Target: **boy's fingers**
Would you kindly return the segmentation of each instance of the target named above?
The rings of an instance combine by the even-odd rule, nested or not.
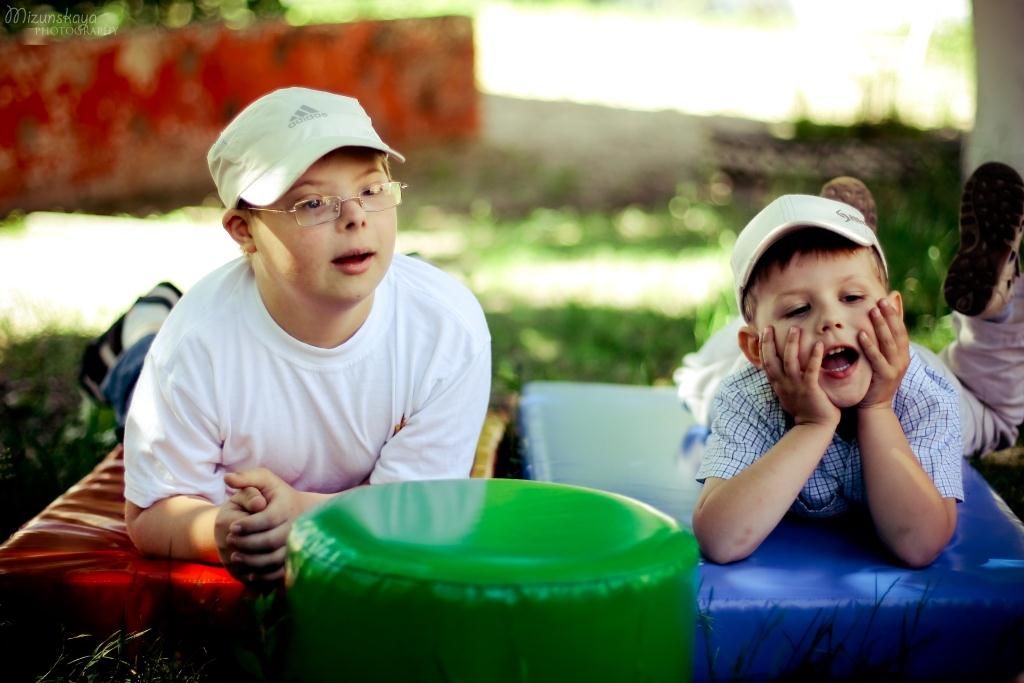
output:
[[[235,493],[230,499],[233,504],[250,513],[262,512],[267,506],[267,502],[261,491],[254,487],[244,487]]]
[[[808,361],[806,372],[808,378],[816,378],[818,373],[820,370],[824,354],[824,345],[821,341],[817,341],[812,348],[812,351]]]
[[[888,321],[881,310],[881,303],[878,307],[873,309],[868,313],[874,329],[877,346],[881,351],[884,357],[891,357],[896,348],[896,344]]]
[[[896,367],[905,367],[909,362],[909,337],[899,309],[886,299],[879,301],[877,309],[871,311],[872,320],[874,324],[876,337],[875,343],[879,346],[881,356],[890,364]]]
[[[770,326],[761,331],[760,340],[762,361],[766,362],[775,357],[776,352],[775,347],[773,330]]]
[[[867,332],[862,330],[859,334],[859,339],[862,351],[867,358],[872,368],[878,368],[887,361]]]
[[[249,515],[240,503],[240,500],[235,500],[239,493],[235,493],[219,506],[219,510],[217,514],[218,520],[225,526],[236,520],[241,519]]]
[[[779,373],[780,365],[774,337],[774,332],[772,327],[766,327],[761,334],[761,359],[765,370],[769,377],[776,377]]]
[[[233,549],[246,553],[263,553],[272,551],[284,546],[291,526],[290,524],[283,524],[272,528],[254,533],[242,534],[230,533],[227,539],[228,545]]]
[[[901,312],[887,297],[879,302],[879,308],[895,341],[898,345],[902,345],[910,338]]]
[[[230,528],[231,532],[238,535],[249,535],[268,531],[288,522],[289,518],[283,505],[267,505],[264,509],[250,514],[246,517],[233,523]]]
[[[883,300],[884,306],[880,308],[888,324],[889,329],[897,346],[901,348],[909,345],[909,335],[902,315],[899,309],[887,300]]]
[[[287,549],[284,545],[274,551],[262,553],[248,553],[236,551],[231,554],[231,563],[236,567],[245,567],[248,571],[257,570],[264,570],[273,569],[284,564],[287,554]]]
[[[247,487],[254,487],[262,490],[275,484],[280,481],[278,477],[265,468],[254,468],[254,469],[231,472],[225,475],[225,481],[227,485],[233,488],[240,489]]]
[[[240,489],[246,486],[246,479],[241,472],[227,472],[224,479],[226,485],[232,488]]]
[[[786,341],[783,354],[784,358],[783,364],[786,375],[795,378],[800,376],[801,372],[798,355],[799,347],[799,329],[793,326],[789,331]]]

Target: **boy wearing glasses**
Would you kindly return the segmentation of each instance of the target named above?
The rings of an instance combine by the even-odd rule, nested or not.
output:
[[[226,209],[222,225],[245,255],[204,277],[174,306],[152,344],[130,402],[124,436],[126,517],[130,537],[145,554],[222,563],[241,580],[276,580],[282,577],[287,533],[296,515],[336,493],[361,485],[416,479],[468,477],[490,390],[490,337],[480,305],[465,287],[435,267],[394,252],[402,184],[391,179],[388,157],[405,160],[380,139],[357,100],[303,88],[286,88],[257,99],[227,126],[208,154],[209,168]]]

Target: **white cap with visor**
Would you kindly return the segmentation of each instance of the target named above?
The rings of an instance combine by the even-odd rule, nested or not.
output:
[[[207,161],[220,198],[227,208],[236,208],[240,198],[255,206],[266,206],[280,198],[309,167],[331,150],[349,146],[370,148],[386,153],[402,163],[405,157],[384,143],[373,127],[370,118],[356,99],[328,92],[298,87],[291,87],[273,91],[252,102],[229,123],[208,152]]]
[[[756,264],[773,244],[786,235],[808,228],[821,228],[839,235],[858,245],[875,249],[887,276],[888,271],[885,257],[875,232],[867,225],[861,212],[847,204],[826,198],[809,195],[783,195],[771,202],[750,221],[739,235],[734,245],[731,258],[737,302],[742,310],[742,299]]]

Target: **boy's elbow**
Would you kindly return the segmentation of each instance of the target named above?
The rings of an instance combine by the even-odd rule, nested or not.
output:
[[[905,547],[893,549],[895,553],[904,564],[911,568],[918,569],[930,566],[944,550],[951,539],[952,531],[946,533],[944,532],[930,539],[924,538],[912,543],[905,544]]]
[[[898,542],[894,543],[890,546],[894,554],[908,567],[916,569],[924,568],[931,565],[945,549],[951,540],[956,528],[957,520],[957,512],[955,499],[948,498],[943,501],[944,515],[936,515],[937,523],[932,527],[926,527],[916,531],[908,529],[904,533],[902,543]]]
[[[146,554],[145,541],[147,537],[145,531],[145,513],[148,508],[142,508],[126,500],[125,505],[125,521],[127,534],[137,550],[142,553]]]
[[[702,553],[707,560],[717,564],[726,564],[746,559],[758,546],[750,544],[752,534],[738,537],[729,530],[715,529],[699,510],[693,516],[693,531]]]
[[[944,544],[936,548],[925,545],[896,550],[896,554],[905,565],[913,569],[921,569],[930,566],[935,560],[944,548]]]
[[[905,542],[901,544],[894,544],[891,548],[894,554],[907,566],[914,569],[926,568],[933,563],[943,551],[951,539],[953,530],[943,530],[932,535],[922,534],[905,538]]]
[[[701,543],[701,550],[706,559],[716,564],[726,564],[746,559],[753,551],[738,547],[723,547],[713,544],[707,544]]]
[[[145,508],[140,507],[128,501],[125,504],[125,515],[126,529],[129,537],[136,548],[143,555],[155,557],[172,557],[170,538],[174,524],[174,520],[167,518],[167,498]]]

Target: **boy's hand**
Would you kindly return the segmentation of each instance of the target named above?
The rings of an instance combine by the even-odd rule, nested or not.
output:
[[[226,542],[231,551],[226,564],[233,574],[247,581],[274,581],[283,579],[287,537],[293,521],[302,510],[297,492],[289,485],[265,467],[228,474],[224,478],[227,485],[239,490],[226,505],[233,504],[245,507],[249,514],[239,518],[233,518],[228,527]]]
[[[770,383],[784,410],[794,417],[794,424],[820,424],[835,428],[841,416],[839,408],[833,404],[819,384],[819,373],[824,353],[824,345],[819,341],[815,343],[805,369],[800,367],[798,353],[800,341],[800,329],[795,327],[790,329],[781,357],[777,350],[772,327],[767,327],[762,333],[760,342],[762,363]]]
[[[872,376],[868,390],[858,407],[863,410],[880,407],[890,407],[892,400],[902,381],[910,362],[909,345],[909,337],[901,313],[888,297],[879,300],[878,305],[868,313],[874,329],[874,338],[865,331],[859,332],[859,339],[862,351],[871,366]]]
[[[244,566],[237,568],[231,558],[233,553],[236,549],[229,540],[230,528],[233,523],[265,508],[266,500],[258,489],[250,487],[236,492],[230,499],[220,506],[215,522],[214,533],[219,557],[223,565],[237,578],[244,580],[249,572]]]

